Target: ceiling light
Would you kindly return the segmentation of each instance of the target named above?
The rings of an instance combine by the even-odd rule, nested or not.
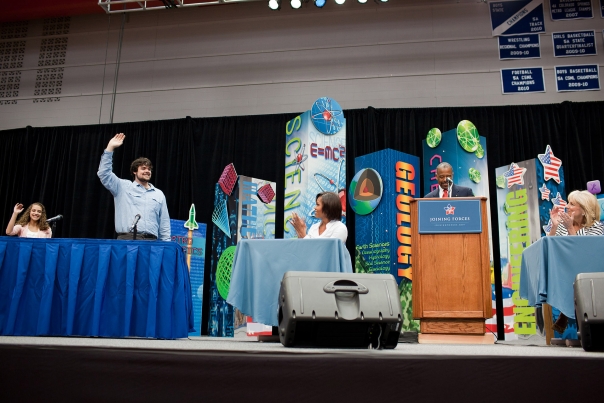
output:
[[[269,8],[270,8],[273,10],[279,10],[281,6],[281,0],[269,0],[268,3]]]
[[[345,0],[335,0],[335,2],[339,5],[340,5],[344,4]]]
[[[364,4],[368,1],[366,0],[358,0],[359,3]]]
[[[325,5],[326,1],[327,0],[314,0],[315,6],[319,8],[321,8]]]
[[[290,3],[291,7],[294,9],[298,9],[300,8],[302,3],[301,0],[291,0]]]

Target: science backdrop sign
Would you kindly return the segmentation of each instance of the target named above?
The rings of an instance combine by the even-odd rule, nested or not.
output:
[[[284,217],[284,239],[297,237],[296,231],[290,222],[292,213],[296,213],[306,222],[307,228],[318,221],[314,215],[314,207],[316,203],[316,195],[323,192],[334,192],[339,196],[343,209],[343,222],[346,223],[346,124],[341,107],[334,99],[323,97],[315,101],[310,111],[307,111],[286,123],[285,174]]]

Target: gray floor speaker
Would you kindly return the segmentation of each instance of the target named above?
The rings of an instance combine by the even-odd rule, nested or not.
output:
[[[279,297],[278,330],[281,343],[285,346],[309,346],[355,348],[395,348],[398,342],[402,323],[400,300],[397,283],[391,274],[356,274],[313,272],[287,272],[282,279]]]
[[[577,275],[574,284],[574,295],[575,313],[580,341],[582,346],[585,351],[604,350],[604,273],[582,273]]]

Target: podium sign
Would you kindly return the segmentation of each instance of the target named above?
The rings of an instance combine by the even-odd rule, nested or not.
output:
[[[457,198],[438,199],[424,202],[418,204],[419,215],[419,234],[425,234],[467,233],[481,233],[482,231],[480,200],[460,200]]]

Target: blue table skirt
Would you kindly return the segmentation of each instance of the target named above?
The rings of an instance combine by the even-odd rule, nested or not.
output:
[[[542,238],[525,249],[522,254],[519,294],[521,298],[526,299],[530,306],[541,306],[544,302],[558,309],[568,317],[574,319],[574,294],[573,283],[578,273],[604,272],[604,267],[602,263],[602,252],[604,248],[604,236],[553,236]]]
[[[184,338],[193,327],[192,303],[189,276],[183,251],[176,243],[168,242],[128,241],[81,239],[33,239],[0,237],[0,335],[37,335],[126,337],[130,336],[167,339]]]
[[[273,326],[278,326],[278,298],[281,281],[285,272],[292,271],[341,272],[352,273],[352,264],[350,255],[344,244],[340,239],[328,238],[314,239],[242,240],[238,242],[233,264],[229,293],[227,302],[237,308],[243,313],[252,317],[255,322]]]

